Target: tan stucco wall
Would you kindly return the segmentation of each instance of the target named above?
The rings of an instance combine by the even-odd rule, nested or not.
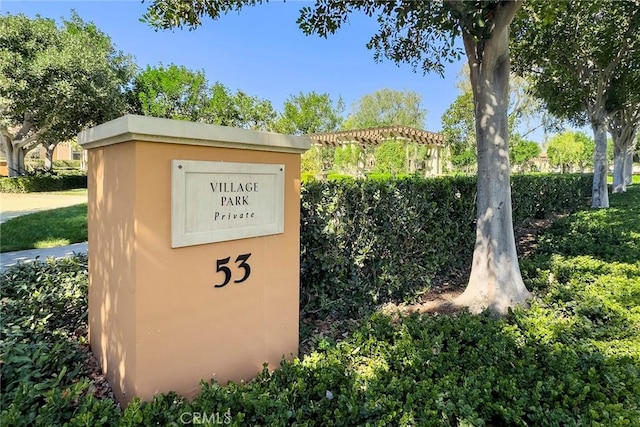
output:
[[[198,393],[200,381],[214,378],[221,383],[251,379],[261,370],[264,363],[275,369],[283,356],[290,358],[298,352],[299,282],[300,154],[155,142],[132,141],[91,148],[89,152],[89,315],[91,348],[101,363],[119,401],[127,404],[135,395],[148,400],[156,393],[175,391],[190,398]],[[280,164],[285,164],[285,233],[281,234],[171,249],[171,159]],[[234,259],[239,255],[250,253],[251,277],[241,284],[231,283],[223,288],[214,288],[223,275],[216,272],[216,260],[231,257],[230,268],[235,269]]]
[[[89,253],[90,274],[89,279],[89,336],[92,350],[107,374],[107,379],[119,399],[133,391],[136,378],[136,294],[135,271],[136,267],[135,204],[135,176],[136,144],[122,144],[117,147],[103,147],[89,151],[88,191],[89,197],[88,215]]]

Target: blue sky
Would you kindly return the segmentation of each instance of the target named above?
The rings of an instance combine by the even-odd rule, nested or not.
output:
[[[348,23],[336,34],[326,39],[315,36],[305,36],[296,24],[299,8],[313,3],[309,1],[272,2],[227,15],[216,21],[206,19],[203,26],[196,30],[157,31],[138,21],[145,11],[147,5],[138,1],[30,1],[0,0],[0,13],[24,14],[33,18],[36,14],[59,21],[63,17],[69,17],[73,8],[83,20],[93,22],[110,37],[119,50],[134,56],[139,66],[175,63],[196,70],[203,69],[210,83],[218,81],[233,90],[241,90],[251,95],[270,100],[276,110],[281,110],[284,101],[292,94],[311,92],[329,93],[334,100],[341,96],[349,112],[352,104],[365,95],[383,88],[414,91],[422,95],[422,107],[428,110],[425,129],[438,132],[441,128],[440,117],[458,94],[455,82],[464,62],[448,64],[444,78],[435,73],[424,75],[407,65],[398,66],[389,60],[377,64],[366,44],[377,28],[376,19],[354,14]]]

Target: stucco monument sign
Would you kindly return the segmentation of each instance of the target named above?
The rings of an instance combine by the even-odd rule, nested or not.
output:
[[[155,393],[173,391],[192,398],[198,392],[200,381],[214,379],[221,383],[252,379],[265,363],[277,368],[282,357],[292,357],[298,350],[300,156],[311,144],[307,138],[187,122],[128,115],[80,133],[78,142],[89,151],[89,334],[91,346],[120,402],[127,404],[134,396],[149,400]]]

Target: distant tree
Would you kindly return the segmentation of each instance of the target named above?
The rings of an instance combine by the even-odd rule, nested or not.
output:
[[[455,170],[461,170],[467,172],[471,172],[477,166],[476,145],[476,138],[473,95],[472,91],[467,91],[460,94],[452,104],[447,109],[441,118],[442,124],[442,130],[445,140],[445,145],[448,150],[449,160]]]
[[[625,192],[627,185],[631,184],[633,161],[635,146],[640,129],[640,105],[626,109],[620,109],[610,116],[609,131],[612,137],[613,147],[614,166],[613,175],[613,193]]]
[[[149,66],[135,76],[131,90],[132,98],[132,108],[134,113],[149,116],[183,120],[198,121],[202,119],[207,101],[207,82],[204,71],[192,71],[183,66],[172,64],[166,67],[161,64],[154,67]]]
[[[517,134],[512,134],[510,142],[511,148],[509,152],[512,165],[519,168],[520,171],[525,171],[533,169],[533,160],[540,156],[541,150],[540,146],[535,142],[523,139]]]
[[[612,138],[614,148],[613,171],[613,184],[612,189],[613,193],[625,192],[627,185],[631,183],[634,148],[637,136],[640,132],[640,52],[639,52],[636,65],[632,66],[621,67],[612,82],[606,106],[609,114],[609,132]]]
[[[529,78],[533,83],[532,90],[535,95],[544,101],[546,108],[558,117],[570,120],[577,125],[590,124],[594,134],[595,145],[594,162],[594,178],[592,192],[592,207],[607,208],[609,204],[607,189],[607,132],[609,111],[607,107],[616,75],[626,68],[637,68],[640,52],[640,3],[636,0],[627,1],[607,0],[557,0],[549,1],[528,2],[524,7],[525,11],[514,23],[514,35],[511,47],[515,59],[513,63],[516,72]]]
[[[51,169],[53,151],[58,143],[72,139],[82,130],[117,117],[126,112],[125,86],[130,80],[136,67],[131,59],[115,49],[110,39],[93,24],[84,22],[74,13],[69,20],[63,20],[59,27],[54,20],[39,17],[31,19],[23,15],[10,15],[0,16],[0,133],[7,160],[10,177],[25,174],[24,158],[27,153],[42,143],[46,150],[45,168]]]
[[[342,115],[344,111],[344,104],[341,98],[335,104],[328,93],[319,94],[312,91],[306,94],[291,95],[284,103],[283,110],[279,115],[274,124],[274,130],[281,133],[297,135],[301,135],[334,131],[340,128],[344,120]]]
[[[363,96],[360,100],[353,105],[352,110],[345,122],[344,129],[360,129],[396,125],[400,125],[413,127],[422,129],[426,118],[427,110],[421,107],[422,96],[416,92],[408,91],[399,91],[385,88]]]
[[[251,96],[241,91],[234,93],[218,81],[210,87],[203,71],[192,71],[183,66],[172,64],[167,67],[161,65],[153,67],[149,66],[135,77],[129,96],[132,109],[135,113],[149,116],[191,121],[258,130],[266,130],[272,127],[275,119],[276,113],[270,101]]]
[[[367,46],[375,50],[375,59],[386,57],[398,63],[407,63],[427,71],[443,72],[445,63],[459,58],[464,52],[469,63],[471,81],[476,109],[476,137],[478,148],[478,160],[476,240],[469,283],[464,293],[456,300],[457,304],[467,306],[476,311],[488,308],[496,312],[506,312],[509,307],[524,303],[531,295],[524,285],[518,263],[512,219],[507,109],[510,68],[509,37],[511,22],[522,5],[521,1],[490,0],[481,2],[449,1],[394,1],[376,2],[356,0],[324,0],[302,8],[298,22],[304,33],[325,36],[335,33],[353,12],[359,11],[369,16],[376,15],[379,27]],[[216,20],[224,13],[261,3],[261,0],[242,0],[231,2],[211,2],[175,0],[153,0],[143,19],[159,28],[172,28],[186,25],[192,28],[201,25],[204,14]],[[455,43],[459,37],[463,44]]]
[[[251,96],[241,91],[237,91],[233,96],[234,116],[236,118],[229,123],[225,125],[255,130],[267,130],[272,127],[277,115],[275,110],[269,100],[261,99],[255,96]]]
[[[568,172],[577,166],[582,170],[586,164],[589,164],[592,158],[595,145],[592,139],[582,132],[566,131],[554,136],[549,142],[547,149],[547,154],[549,162],[552,166],[561,168],[562,173]]]
[[[346,173],[350,175],[361,175],[363,171],[365,158],[364,151],[361,146],[354,144],[346,144],[335,148],[333,163],[335,169],[343,173]]]
[[[328,93],[319,94],[315,92],[310,92],[306,94],[291,95],[284,103],[283,110],[274,123],[273,130],[281,133],[297,135],[301,135],[334,131],[340,128],[344,120],[342,115],[344,111],[344,103],[340,97],[335,103]],[[313,146],[302,155],[302,171],[315,174],[328,170],[332,167],[334,150],[328,147]]]

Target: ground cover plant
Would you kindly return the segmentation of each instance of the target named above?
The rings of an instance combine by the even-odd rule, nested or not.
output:
[[[517,310],[504,318],[460,313],[441,314],[386,310],[349,319],[354,323],[347,333],[317,335],[312,348],[272,373],[264,371],[251,383],[223,385],[204,381],[201,393],[191,402],[171,393],[157,396],[151,403],[134,402],[122,410],[111,399],[86,350],[86,256],[50,263],[18,266],[2,274],[1,356],[3,381],[0,399],[1,425],[170,425],[195,424],[193,414],[205,414],[232,425],[288,426],[409,425],[429,426],[454,425],[640,425],[640,248],[640,188],[631,187],[627,194],[612,195],[610,210],[585,210],[563,217],[537,239],[537,249],[520,262],[527,285],[537,295],[530,309]]]
[[[38,248],[45,248],[68,245],[74,243],[87,241],[87,203],[82,204],[39,212],[13,218],[0,225],[0,252],[4,252]]]

